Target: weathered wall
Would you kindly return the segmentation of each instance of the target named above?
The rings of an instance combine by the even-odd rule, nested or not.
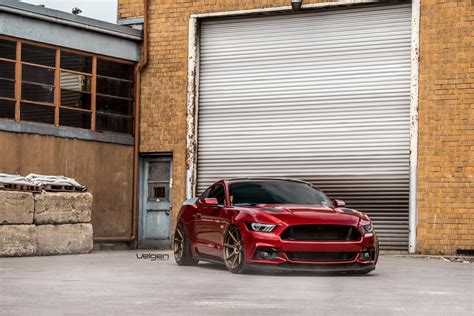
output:
[[[420,28],[419,126],[418,191],[418,251],[425,253],[455,253],[456,249],[474,249],[474,39],[474,4],[471,0],[445,1],[422,0]]]
[[[53,175],[62,175],[73,178],[87,187],[94,197],[92,211],[92,222],[94,229],[94,236],[107,237],[130,237],[131,231],[133,147],[113,144],[37,135],[0,132],[0,172],[26,175],[30,173],[35,173]]]
[[[420,59],[420,110],[418,197],[418,249],[423,252],[437,252],[452,253],[458,248],[474,248],[474,192],[473,173],[474,169],[473,130],[473,47],[473,5],[471,0],[421,0]],[[259,0],[251,1],[229,0],[198,0],[192,1],[150,0],[150,61],[143,77],[140,152],[172,152],[174,157],[173,208],[175,216],[185,196],[186,115],[188,60],[188,22],[191,14],[240,10],[289,5],[290,0]],[[143,0],[119,0],[119,18],[143,16]],[[329,1],[314,1],[304,0],[304,4]]]

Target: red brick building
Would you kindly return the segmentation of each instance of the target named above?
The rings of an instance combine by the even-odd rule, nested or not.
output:
[[[261,175],[293,176],[313,181],[331,195],[344,199],[350,205],[364,210],[374,219],[384,248],[415,251],[425,253],[454,253],[459,249],[474,249],[474,172],[473,59],[473,1],[414,0],[410,1],[304,1],[301,11],[292,10],[290,0],[234,1],[151,1],[146,7],[148,22],[148,63],[142,73],[139,151],[143,158],[164,155],[172,161],[172,220],[185,198],[197,193],[214,179],[230,176]],[[119,0],[119,18],[123,23],[145,17],[144,0]],[[312,126],[303,117],[313,117],[319,127]],[[307,138],[302,137],[300,126],[306,129]],[[220,154],[228,150],[233,158]]]

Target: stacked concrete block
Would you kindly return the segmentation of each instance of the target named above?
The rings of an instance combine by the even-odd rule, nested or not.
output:
[[[43,192],[45,193],[35,195],[34,200],[35,205],[34,222],[39,225],[47,224],[90,223],[91,221],[92,195],[89,193],[78,193],[56,192]]]
[[[0,191],[0,256],[56,255],[61,254],[87,253],[91,251],[93,246],[93,231],[91,223],[92,194],[88,193],[66,192],[47,192],[39,193],[12,191]]]
[[[34,203],[33,194],[28,192],[6,191],[0,191],[0,256],[23,256],[34,255],[36,252],[36,227],[33,223],[34,209]]]
[[[33,194],[29,192],[9,191],[0,191],[0,224],[33,224],[34,207],[34,203]]]
[[[37,251],[37,244],[36,225],[0,225],[0,257],[5,256],[28,256],[35,255]]]
[[[93,236],[92,225],[89,223],[80,223],[76,224],[46,225],[37,225],[37,255],[44,255],[71,254],[78,253],[87,253],[91,251],[93,246],[92,238]]]

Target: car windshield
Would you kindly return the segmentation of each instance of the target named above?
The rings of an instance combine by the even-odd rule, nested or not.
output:
[[[239,206],[249,206],[259,204],[292,204],[315,205],[331,205],[331,200],[320,191],[306,183],[293,181],[277,180],[258,180],[240,181],[230,183],[230,200],[232,205]]]

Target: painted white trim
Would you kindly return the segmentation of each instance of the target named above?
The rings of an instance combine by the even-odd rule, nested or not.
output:
[[[190,18],[202,18],[223,17],[243,15],[256,14],[268,13],[283,12],[287,11],[293,12],[291,5],[287,6],[262,8],[243,10],[236,11],[216,12],[197,14],[191,14]],[[337,0],[339,1],[317,3],[305,4],[303,3],[301,10],[316,9],[349,5],[361,4],[380,3],[380,0]],[[290,0],[287,1],[290,3]]]
[[[192,198],[195,194],[197,151],[197,128],[198,100],[197,96],[198,86],[197,81],[198,73],[198,43],[199,39],[198,28],[198,19],[191,16],[189,20],[188,47],[188,80],[187,103],[187,133],[186,156],[186,199]]]
[[[418,150],[418,128],[419,86],[419,39],[420,17],[420,0],[412,0],[412,20],[411,25],[412,29],[411,50],[411,77],[410,100],[410,158],[409,205],[409,253],[416,253],[417,233],[417,172]]]

